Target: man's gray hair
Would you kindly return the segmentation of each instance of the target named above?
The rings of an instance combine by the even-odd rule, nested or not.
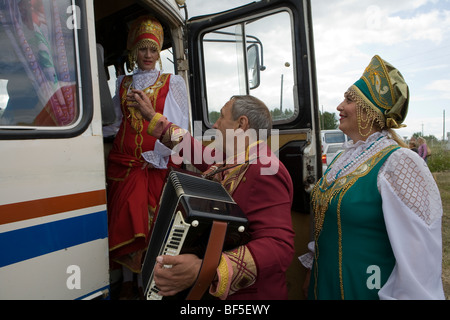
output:
[[[248,119],[249,123],[249,127],[257,131],[262,130],[267,130],[267,136],[270,136],[270,131],[272,128],[272,118],[269,110],[265,103],[255,97],[248,95],[235,95],[230,99],[233,100],[232,113],[233,120],[237,120],[241,116],[245,115]]]

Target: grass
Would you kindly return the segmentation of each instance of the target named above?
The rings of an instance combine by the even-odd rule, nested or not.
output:
[[[443,259],[442,264],[443,269],[442,273],[442,277],[445,295],[447,300],[450,300],[450,149],[449,145],[438,142],[431,147],[432,151],[432,155],[428,159],[428,165],[436,181],[439,188],[443,207],[442,230]]]
[[[450,147],[442,145],[442,143],[436,143],[432,148],[432,154],[428,159],[428,165],[430,169],[431,172],[442,172],[450,170],[450,151],[449,149]]]
[[[439,188],[441,196],[443,207],[442,231],[443,257],[443,261],[442,263],[443,267],[442,276],[445,295],[447,300],[450,300],[450,171],[445,171],[443,172],[434,172],[433,174],[435,178]]]

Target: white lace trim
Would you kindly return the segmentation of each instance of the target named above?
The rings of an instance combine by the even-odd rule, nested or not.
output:
[[[139,90],[143,90],[149,87],[155,83],[158,78],[160,74],[160,71],[156,69],[148,70],[142,70],[138,69],[133,75],[133,80],[132,87]]]
[[[401,148],[392,154],[385,163],[381,169],[378,181],[378,188],[380,188],[380,178],[384,178],[401,202],[413,212],[429,226],[433,224],[436,220],[440,218],[442,211],[442,204],[438,187],[424,160],[414,152],[405,148]]]
[[[312,269],[314,259],[315,245],[314,241],[312,241],[308,243],[308,252],[298,257],[299,261],[303,264],[302,265],[308,269]]]
[[[170,92],[172,93],[173,97],[180,109],[182,114],[188,115],[189,111],[189,107],[188,98],[185,82],[183,78],[181,76],[177,75],[173,75],[171,76],[170,87]]]

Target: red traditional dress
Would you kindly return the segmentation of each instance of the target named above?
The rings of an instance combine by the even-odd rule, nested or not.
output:
[[[124,77],[118,89],[121,109],[123,115],[120,127],[108,158],[107,176],[108,180],[109,243],[111,260],[127,267],[134,272],[140,272],[142,256],[147,247],[149,239],[149,227],[152,223],[153,217],[165,180],[167,169],[155,168],[158,164],[148,159],[148,154],[152,155],[155,150],[156,139],[148,135],[145,131],[148,126],[149,122],[136,115],[134,108],[127,108],[126,96],[133,84],[134,75]],[[153,84],[143,90],[149,97],[158,112],[165,113],[165,107],[175,109],[181,114],[180,110],[172,106],[167,107],[167,101],[174,98],[170,98],[171,78],[176,79],[175,83],[179,86],[185,86],[180,77],[167,74],[157,74],[157,79]],[[168,166],[174,165],[169,161]],[[153,74],[158,70],[152,70]],[[172,109],[171,113],[176,113]]]

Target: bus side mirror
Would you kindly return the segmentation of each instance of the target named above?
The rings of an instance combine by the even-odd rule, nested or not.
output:
[[[260,58],[259,49],[257,45],[258,44],[251,44],[247,49],[247,69],[249,86],[250,90],[258,88],[260,84],[260,70],[263,70],[260,64]]]

